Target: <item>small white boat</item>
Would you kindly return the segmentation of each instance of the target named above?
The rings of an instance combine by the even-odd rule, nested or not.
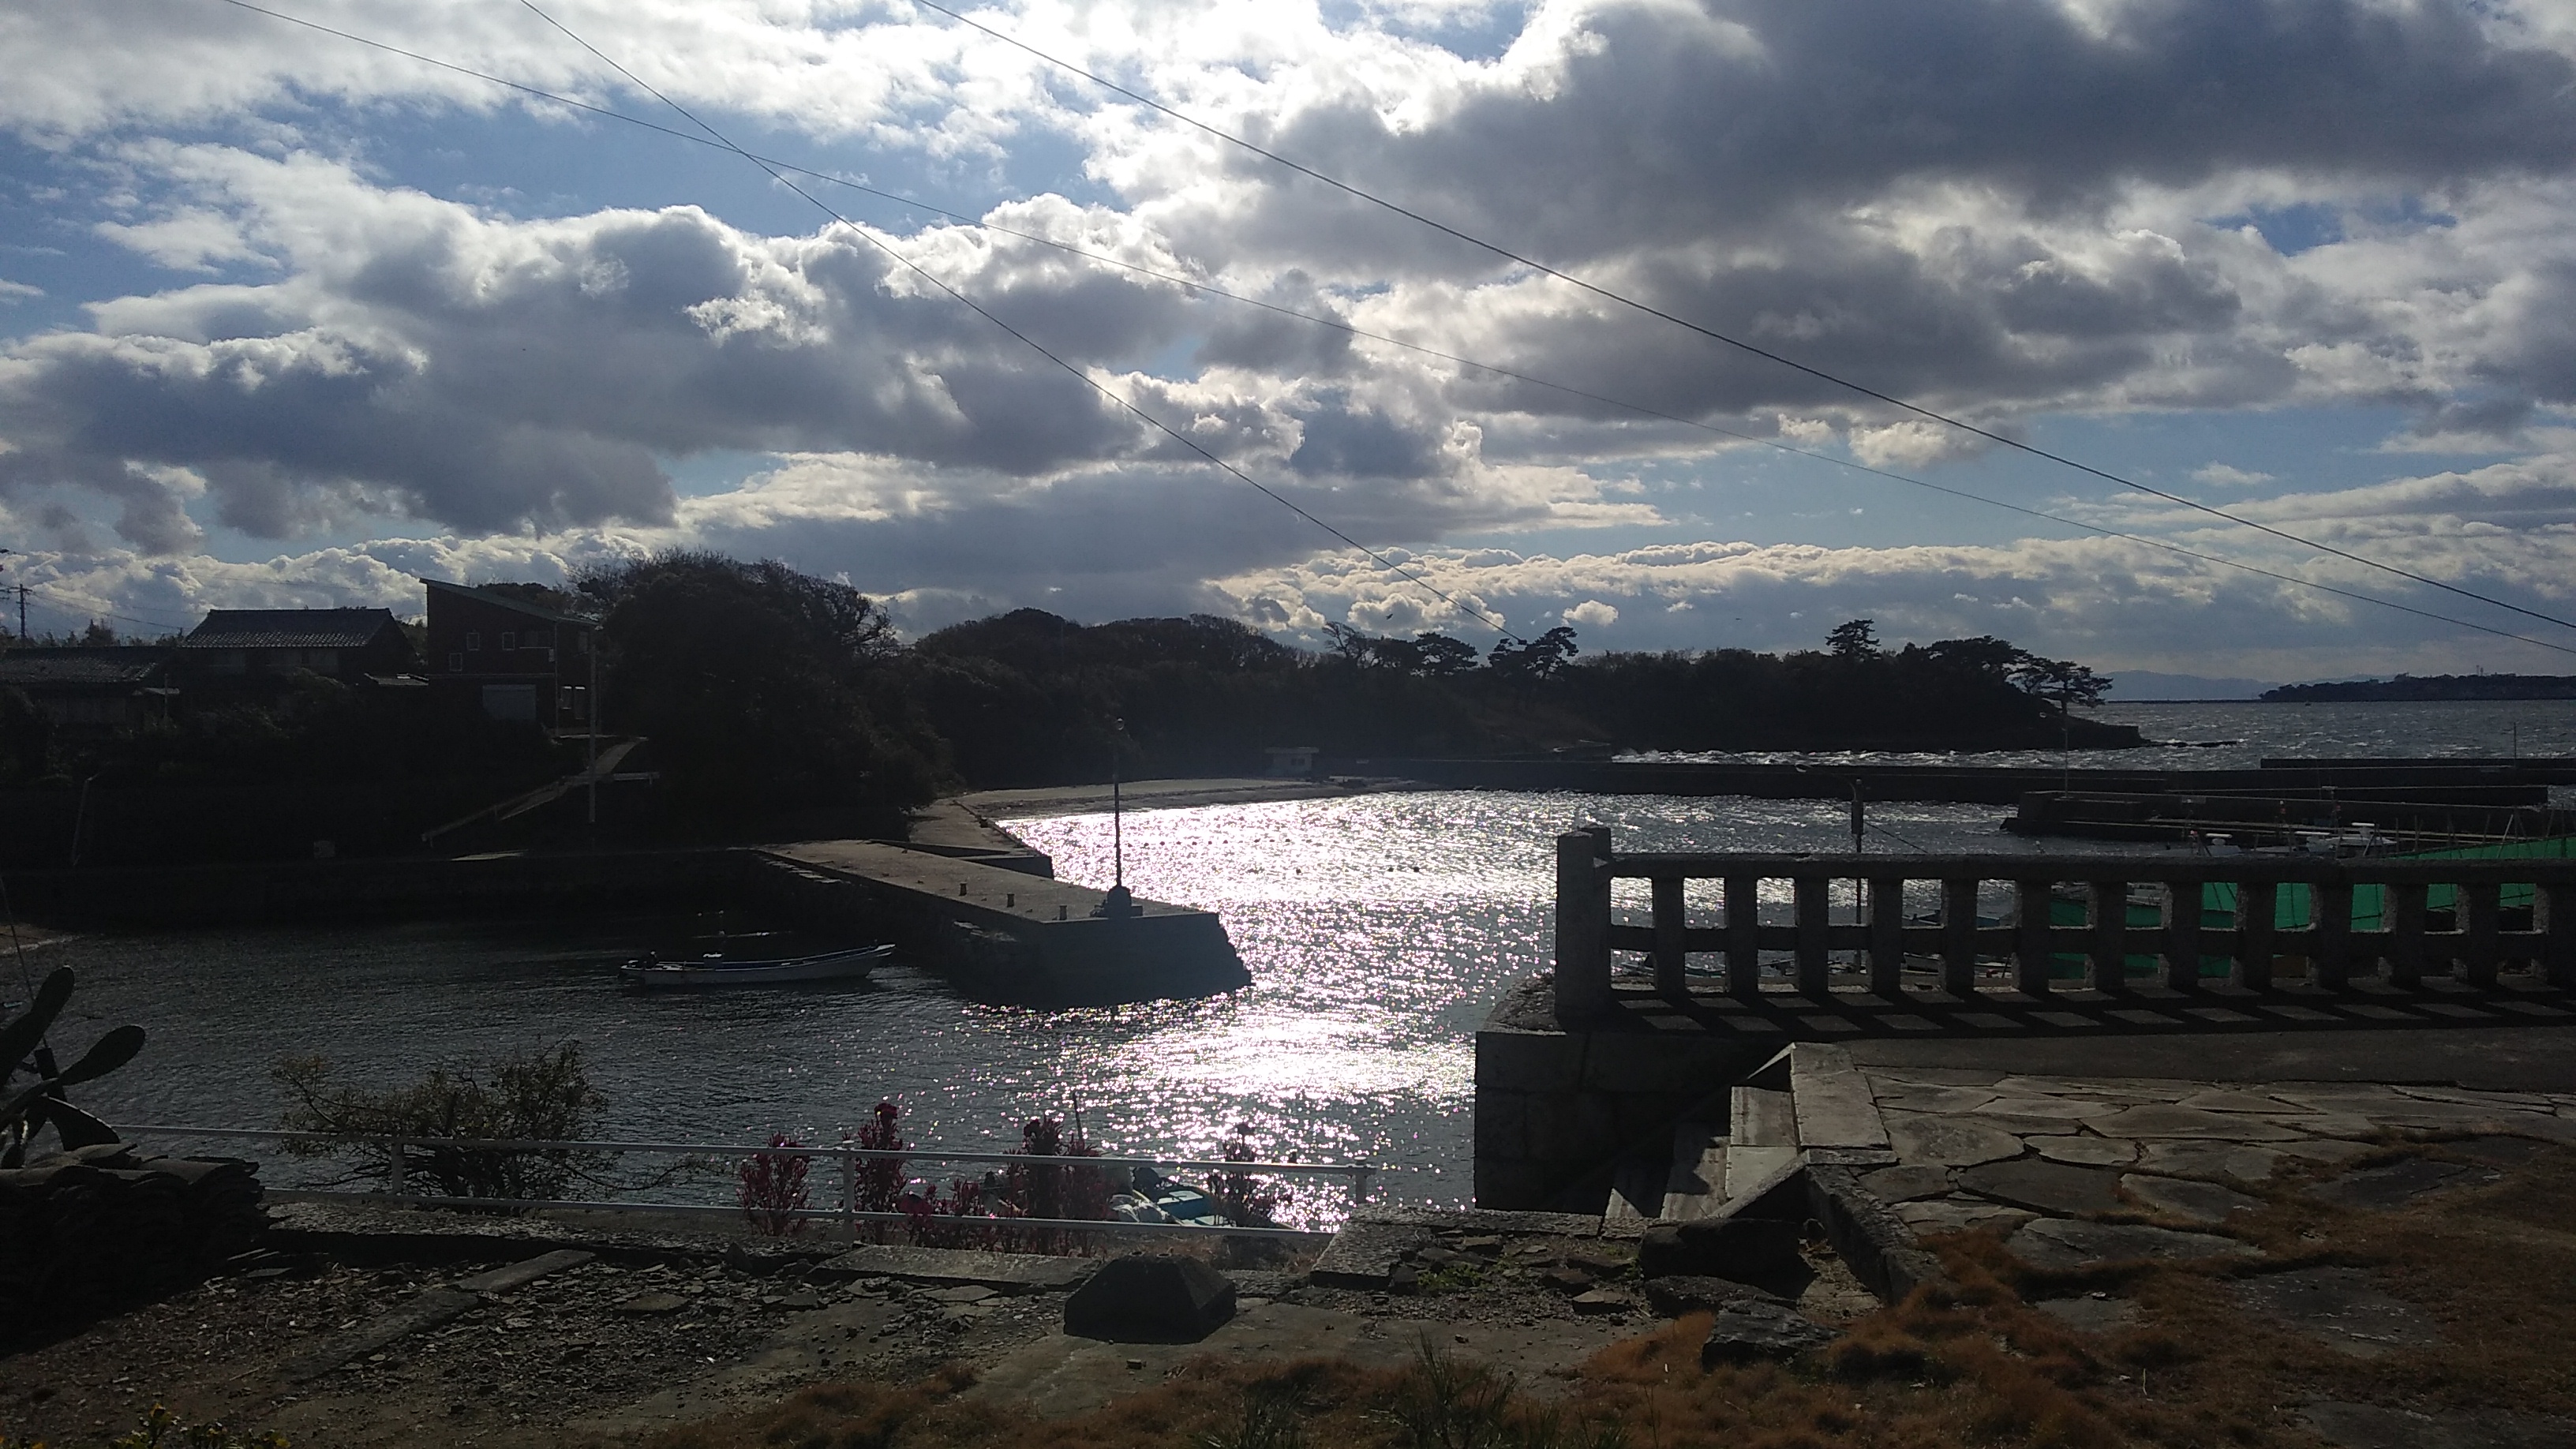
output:
[[[706,957],[695,960],[666,961],[651,955],[627,961],[618,968],[621,984],[646,990],[685,989],[864,980],[876,965],[892,956],[894,946],[887,944],[785,959],[740,960]]]

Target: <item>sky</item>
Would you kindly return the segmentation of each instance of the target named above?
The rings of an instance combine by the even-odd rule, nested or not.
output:
[[[2576,4],[2502,0],[1373,0],[955,5],[961,18],[906,0],[273,0],[0,0],[0,536],[0,586],[27,585],[32,628],[166,632],[214,607],[379,605],[420,613],[420,578],[549,581],[670,547],[777,558],[879,597],[908,634],[1023,605],[1089,620],[1204,611],[1312,643],[1327,624],[1491,640],[1571,624],[1583,649],[1813,648],[1841,620],[1869,616],[1889,643],[1989,634],[2096,667],[2278,681],[2403,672],[2576,672],[2576,629],[2511,611],[2576,616]],[[1875,392],[2164,492],[2162,498],[1890,405]]]

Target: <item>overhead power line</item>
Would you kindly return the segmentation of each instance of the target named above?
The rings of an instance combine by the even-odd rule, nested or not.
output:
[[[1203,294],[1646,417],[2100,535],[2133,542],[2195,560],[2488,635],[2564,653],[2576,653],[2566,646],[2176,544],[2156,537],[2123,531],[1859,463],[1855,460],[1667,412],[1357,326],[1342,319],[1236,293],[1198,278],[1166,272],[1050,237],[777,158],[748,152],[731,144],[288,14],[244,0],[221,0],[234,7],[694,145],[743,155],[761,166],[835,185],[1000,235],[1013,237]],[[838,212],[824,208],[836,220],[849,224]],[[1417,575],[1403,576],[1430,589]]]
[[[528,0],[520,0],[527,9],[715,139],[889,257],[1122,409],[1319,529],[1419,587],[1453,609],[1486,621],[1507,640],[1516,639],[1506,619],[1479,605],[1467,603],[1296,503],[1141,407],[1019,329],[789,179],[784,172],[739,147],[711,125],[639,77]]]
[[[1367,203],[1608,301],[1831,385],[1996,444],[2297,544],[2472,600],[2569,629],[2576,629],[2574,622],[2280,529],[2002,434],[1789,357],[1590,281],[1346,182],[1192,116],[932,0],[912,0],[916,4],[1221,141]]]

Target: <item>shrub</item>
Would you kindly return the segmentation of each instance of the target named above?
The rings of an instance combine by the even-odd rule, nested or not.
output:
[[[1210,1177],[1209,1196],[1227,1218],[1239,1226],[1276,1227],[1274,1213],[1280,1202],[1280,1191],[1245,1172],[1218,1172]],[[1256,1162],[1261,1157],[1251,1137],[1251,1124],[1239,1121],[1220,1148],[1219,1159],[1229,1162]]]
[[[289,1131],[329,1134],[340,1141],[289,1143],[288,1151],[309,1156],[349,1154],[374,1160],[388,1180],[453,1198],[560,1199],[575,1180],[590,1177],[601,1164],[598,1155],[568,1150],[516,1151],[439,1146],[438,1138],[552,1140],[579,1140],[594,1132],[606,1099],[590,1084],[579,1043],[565,1041],[554,1049],[493,1063],[486,1071],[438,1068],[413,1085],[380,1092],[334,1084],[334,1064],[320,1057],[283,1060],[270,1074],[291,1100],[281,1123]],[[373,1138],[409,1138],[398,1154]]]
[[[743,1159],[739,1167],[738,1202],[754,1231],[773,1238],[801,1233],[807,1220],[800,1214],[809,1206],[808,1173],[812,1159],[809,1153],[763,1152]],[[772,1135],[769,1146],[774,1149],[805,1146],[784,1133]]]

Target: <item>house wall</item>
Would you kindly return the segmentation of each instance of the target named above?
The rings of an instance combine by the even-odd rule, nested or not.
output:
[[[425,673],[433,687],[456,703],[501,718],[528,718],[556,728],[587,722],[588,630],[561,626],[489,602],[434,589],[428,594]]]

